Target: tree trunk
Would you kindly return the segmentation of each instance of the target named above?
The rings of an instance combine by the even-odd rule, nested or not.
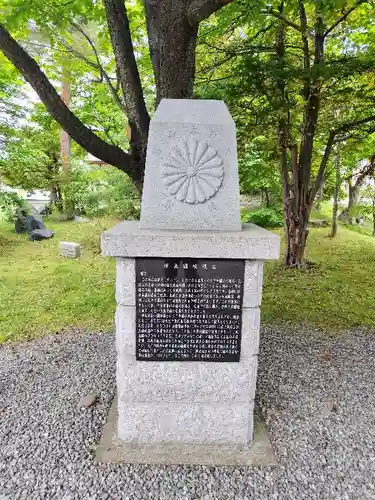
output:
[[[150,53],[156,84],[156,105],[164,98],[192,98],[195,74],[195,53],[199,21],[191,18],[191,13],[189,9],[189,3],[184,0],[145,0],[145,7]]]
[[[324,25],[322,16],[323,6],[322,0],[317,0],[315,7],[316,19],[314,33],[314,46],[315,50],[312,71],[310,71],[311,58],[309,53],[308,32],[304,2],[299,0],[299,8],[304,57],[304,66],[306,74],[310,76],[304,83],[301,93],[305,102],[302,130],[302,134],[298,155],[298,146],[294,143],[290,144],[285,141],[290,142],[289,124],[285,134],[282,155],[284,194],[284,208],[286,243],[287,245],[284,262],[287,267],[295,267],[302,268],[306,267],[304,255],[308,233],[308,224],[310,213],[316,195],[311,187],[311,170],[314,142],[318,121],[321,99],[321,84],[319,76],[314,76],[314,71],[318,75],[324,60]],[[279,31],[276,47],[280,68],[285,70],[285,34]],[[291,172],[289,175],[288,160],[286,153],[288,148],[291,152]],[[279,87],[285,99],[287,90],[284,81]],[[281,15],[284,5],[283,1],[279,9]],[[323,178],[318,183],[319,190]]]
[[[287,246],[284,259],[284,263],[286,267],[297,268],[305,268],[306,264],[304,259],[304,255],[308,233],[308,223],[311,209],[311,205],[308,192],[304,191],[301,185],[299,177],[297,145],[291,145],[291,152],[292,182],[289,183],[288,196],[284,197],[284,211],[286,242]],[[288,181],[288,176],[285,177]],[[286,192],[286,187],[283,191]]]
[[[360,190],[367,176],[373,176],[375,171],[375,155],[372,155],[369,161],[356,175],[356,179],[353,186],[353,173],[346,179],[348,183],[349,190],[349,194],[348,207],[339,216],[346,220],[352,225],[355,221],[355,207],[358,205],[360,197]]]
[[[283,75],[285,68],[285,24],[281,22],[277,31],[275,43],[276,52],[275,56],[280,75],[277,79],[276,87],[279,95],[281,115],[279,122],[279,144],[281,155],[281,172],[282,176],[286,250],[284,260],[285,266],[302,268],[306,266],[304,255],[308,233],[308,222],[311,208],[314,198],[310,196],[311,167],[314,138],[319,114],[321,89],[318,81],[305,80],[302,91],[305,102],[304,116],[299,156],[297,143],[291,141],[288,100],[288,92]],[[319,14],[316,22],[314,66],[318,68],[322,64],[324,47],[323,25]],[[306,73],[310,70],[310,58],[307,40],[307,29],[305,8],[303,2],[300,2],[301,34],[304,45],[304,58]],[[282,1],[278,8],[280,15],[283,15],[284,1]],[[289,160],[288,149],[291,153]],[[321,8],[321,0],[319,4]]]
[[[299,268],[307,267],[304,259],[304,255],[308,233],[309,209],[305,206],[300,206],[297,215],[291,206],[289,202],[284,205],[284,214],[286,221],[286,242],[287,246],[285,252],[284,263],[286,267]]]
[[[61,191],[59,184],[55,184],[51,186],[50,195],[50,201],[52,205],[52,206],[56,207],[59,213],[63,213],[63,203]]]
[[[375,237],[375,196],[372,200],[372,204],[373,210],[372,209],[373,221],[373,231],[372,233]]]
[[[266,207],[269,208],[270,206],[270,198],[269,193],[267,188],[263,188],[265,189],[262,189],[262,193],[264,196],[265,201],[266,203]]]
[[[315,208],[318,212],[320,210],[322,201],[323,201],[324,183],[323,181],[318,191],[315,203]]]
[[[340,159],[339,150],[337,150],[335,161],[335,173],[336,171],[335,187],[333,207],[332,220],[332,226],[330,236],[332,238],[336,236],[337,232],[337,220],[339,200],[340,191],[341,183],[341,176]]]
[[[360,197],[360,191],[362,184],[357,182],[356,182],[353,186],[351,181],[349,181],[349,198],[347,210],[349,224],[354,224],[355,222],[355,210],[357,205],[358,205]]]
[[[163,98],[172,98],[176,99],[185,98],[191,98],[193,94],[193,90],[195,74],[195,55],[198,27],[198,23],[191,23],[188,17],[186,6],[186,0],[168,0],[161,5],[160,12],[160,26],[159,37],[160,57],[159,78],[157,84],[157,103]]]

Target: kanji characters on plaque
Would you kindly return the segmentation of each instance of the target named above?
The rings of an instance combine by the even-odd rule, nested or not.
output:
[[[137,343],[137,359],[153,361],[157,360],[216,361],[238,361],[240,354],[241,328],[241,312],[243,289],[244,264],[241,260],[217,261],[190,259],[140,259],[136,261],[137,322],[136,327]]]

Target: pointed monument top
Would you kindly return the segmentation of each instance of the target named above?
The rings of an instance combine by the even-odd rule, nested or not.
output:
[[[160,104],[151,122],[150,126],[140,224],[142,229],[206,230],[219,231],[237,231],[241,229],[236,139],[234,122],[224,102],[211,100],[173,100],[163,99]]]

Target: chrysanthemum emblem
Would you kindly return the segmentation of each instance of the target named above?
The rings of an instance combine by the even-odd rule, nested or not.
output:
[[[202,203],[215,195],[222,185],[224,173],[223,161],[215,149],[203,142],[193,139],[181,143],[172,150],[169,160],[162,165],[162,179],[170,194],[176,197],[179,201],[191,204]]]

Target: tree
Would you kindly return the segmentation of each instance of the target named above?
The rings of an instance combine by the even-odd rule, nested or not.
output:
[[[0,48],[4,54],[14,65],[36,92],[52,116],[61,126],[78,144],[98,158],[126,172],[141,189],[143,179],[150,117],[146,105],[130,27],[128,11],[124,0],[103,0],[104,12],[101,4],[90,0],[80,2],[79,6],[70,2],[62,6],[54,1],[46,7],[44,0],[33,2],[33,10],[32,14],[25,9],[22,13],[18,2],[13,11],[12,2],[4,6],[0,27]],[[130,150],[127,154],[120,147],[108,143],[93,132],[66,106],[51,82],[35,60],[10,33],[6,27],[17,19],[18,24],[22,14],[27,22],[31,20],[45,26],[52,23],[58,26],[65,26],[78,20],[86,22],[89,16],[95,17],[96,22],[103,25],[104,15],[107,23],[125,108],[130,130]],[[192,98],[195,73],[195,52],[199,23],[233,0],[145,0],[144,8],[148,34],[149,46],[156,87],[156,104],[164,97],[173,98]]]
[[[348,184],[348,205],[344,212],[341,214],[342,218],[346,218],[351,225],[355,219],[355,210],[359,202],[360,198],[360,192],[362,188],[367,177],[372,177],[375,172],[375,155],[372,155],[368,161],[361,160],[361,166],[354,170],[352,168],[345,178]]]
[[[10,133],[4,137],[3,149],[0,158],[0,176],[9,186],[31,191],[37,189],[44,189],[51,192],[51,202],[60,209],[62,208],[62,194],[61,185],[63,181],[61,173],[61,161],[58,126],[46,112],[37,105],[27,124],[11,129]]]
[[[236,30],[217,47],[222,57],[206,73],[218,92],[227,96],[236,115],[246,117],[248,129],[254,127],[264,136],[266,129],[277,141],[282,184],[286,235],[285,266],[302,268],[306,265],[304,256],[308,232],[308,223],[312,207],[323,183],[332,150],[336,144],[365,137],[374,132],[375,115],[373,77],[374,40],[372,28],[367,29],[374,17],[374,6],[365,0],[351,1],[333,0],[329,2],[300,0],[295,2],[259,2],[257,16],[253,11],[249,17],[243,11]]]

